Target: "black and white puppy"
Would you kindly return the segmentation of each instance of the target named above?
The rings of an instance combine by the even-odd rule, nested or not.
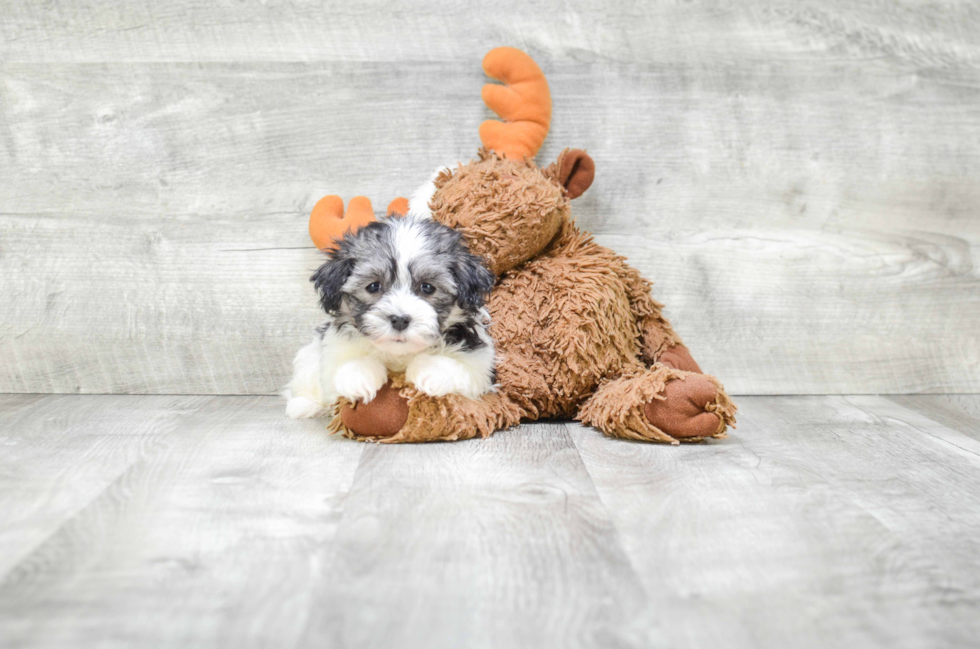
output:
[[[311,344],[300,349],[294,360],[294,375],[284,394],[287,398],[287,414],[292,418],[312,417],[328,413],[341,395],[352,401],[370,402],[387,380],[389,371],[405,371],[407,380],[429,396],[457,394],[476,399],[493,388],[495,360],[493,342],[487,332],[490,317],[483,303],[496,279],[479,258],[470,253],[458,232],[425,218],[395,216],[383,218],[344,236],[326,262],[311,276],[327,318]]]

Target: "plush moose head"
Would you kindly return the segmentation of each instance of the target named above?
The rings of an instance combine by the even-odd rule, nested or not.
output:
[[[481,95],[488,107],[506,121],[487,120],[479,127],[482,147],[477,159],[454,169],[447,169],[436,178],[420,209],[463,235],[473,253],[482,256],[495,274],[500,275],[534,257],[553,240],[570,218],[569,201],[585,193],[594,178],[594,162],[585,152],[577,149],[565,149],[555,162],[542,169],[533,160],[548,133],[551,115],[550,91],[543,72],[527,54],[514,48],[502,47],[490,51],[483,60],[485,74],[507,85],[486,84]],[[320,200],[314,208],[310,220],[310,236],[319,249],[328,250],[345,231],[357,228],[375,219],[370,202],[365,196],[352,198],[345,214],[341,197],[331,195]],[[387,212],[403,214],[409,211],[409,201],[399,197],[389,205]]]
[[[492,271],[500,275],[534,257],[552,241],[570,217],[569,200],[578,197],[591,185],[594,175],[594,162],[584,151],[566,149],[554,163],[541,170],[533,160],[548,132],[551,114],[551,100],[547,81],[537,64],[525,53],[513,48],[501,47],[488,52],[483,61],[484,72],[492,78],[502,81],[507,85],[486,84],[482,94],[486,105],[507,122],[488,120],[479,127],[483,146],[477,160],[442,173],[435,179],[435,190],[429,203],[433,218],[459,231],[474,253],[484,257]]]

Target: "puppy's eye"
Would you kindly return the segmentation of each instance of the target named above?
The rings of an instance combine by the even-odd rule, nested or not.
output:
[[[419,288],[422,293],[429,295],[433,294],[435,291],[435,287],[428,283],[421,283]]]
[[[367,292],[373,294],[378,292],[381,288],[380,282],[373,282],[367,286],[366,289]]]

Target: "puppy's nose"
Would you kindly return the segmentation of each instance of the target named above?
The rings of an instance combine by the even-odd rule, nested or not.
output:
[[[390,321],[393,328],[397,331],[403,331],[408,328],[411,318],[407,316],[401,315],[390,315]]]

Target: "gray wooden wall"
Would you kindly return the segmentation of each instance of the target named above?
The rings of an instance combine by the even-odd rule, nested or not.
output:
[[[598,163],[596,183],[574,206],[578,221],[656,280],[655,294],[706,370],[717,374],[733,393],[980,392],[980,9],[976,2],[857,2],[838,0],[642,2],[501,0],[481,7],[469,2],[267,2],[1,1],[0,6],[0,392],[273,393],[286,381],[292,352],[309,338],[319,316],[307,276],[319,261],[306,233],[307,212],[323,194],[369,195],[378,209],[417,186],[435,166],[473,156],[478,123],[489,115],[479,100],[482,55],[497,44],[519,46],[533,55],[549,76],[555,105],[553,130],[538,160],[545,163],[566,146],[586,147]]]

